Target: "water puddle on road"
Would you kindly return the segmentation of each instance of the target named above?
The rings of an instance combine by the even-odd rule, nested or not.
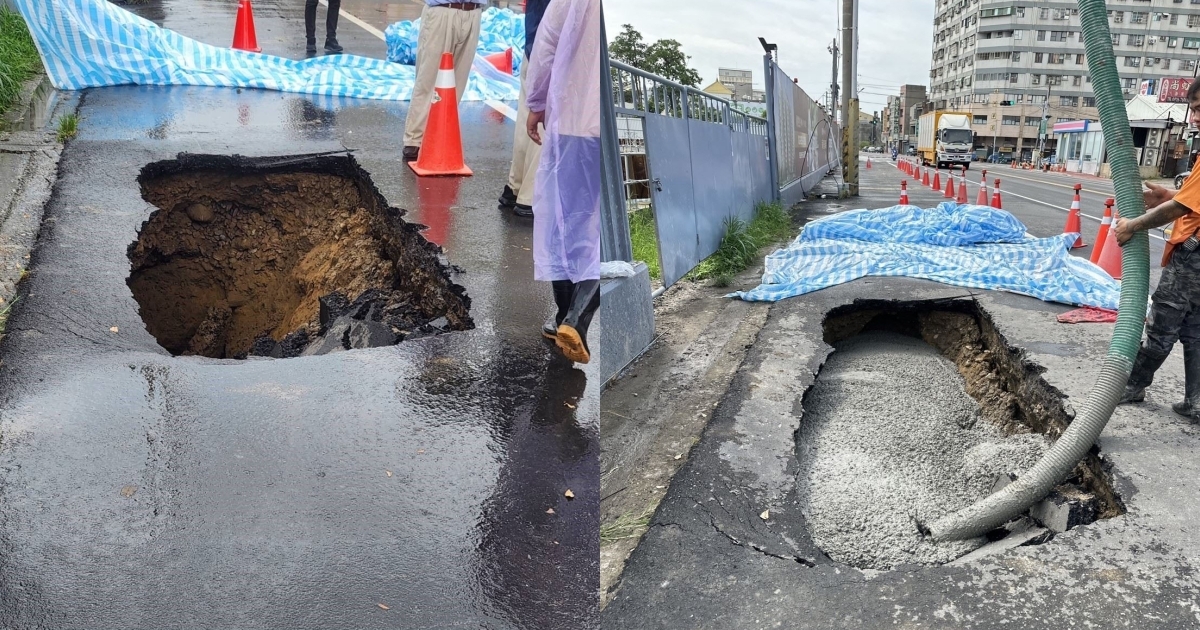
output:
[[[926,523],[989,495],[1035,464],[1070,422],[1063,395],[1040,377],[1043,369],[1024,359],[1023,352],[1010,346],[976,302],[964,300],[944,303],[864,302],[830,312],[824,323],[824,340],[835,348],[803,400],[804,420],[796,436],[798,498],[814,541],[833,560],[864,569],[889,570],[905,565],[940,565],[991,544],[968,558],[1022,544],[1041,544],[1067,529],[1125,513],[1123,505],[1113,489],[1111,469],[1095,446],[1067,480],[1026,514],[979,539],[935,544],[921,533],[917,523]]]
[[[0,132],[40,131],[45,128],[49,123],[60,94],[53,86],[48,77],[43,77],[42,81],[37,85],[31,98],[29,108],[22,117],[16,120],[0,120]]]
[[[455,283],[438,247],[420,235],[421,226],[402,220],[403,211],[389,206],[366,174],[350,156],[305,156],[254,159],[242,157],[181,155],[180,159],[147,165],[139,178],[144,198],[157,207],[127,251],[132,269],[128,282],[150,334],[173,355],[199,355],[217,358],[244,358],[251,355],[284,358],[395,344],[405,340],[473,328],[465,289]]]

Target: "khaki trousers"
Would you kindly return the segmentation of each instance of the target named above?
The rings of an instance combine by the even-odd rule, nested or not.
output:
[[[516,203],[526,206],[532,206],[533,201],[535,176],[539,165],[542,146],[531,141],[526,127],[529,111],[526,100],[526,73],[522,72],[521,87],[513,147],[513,154],[509,177],[509,186],[517,196]],[[544,126],[539,124],[539,130],[545,142]]]
[[[461,100],[467,84],[479,37],[482,7],[471,11],[435,6],[427,6],[423,9],[417,49],[415,83],[406,120],[403,146],[420,147],[422,143],[442,54],[448,52],[453,54],[458,99]]]

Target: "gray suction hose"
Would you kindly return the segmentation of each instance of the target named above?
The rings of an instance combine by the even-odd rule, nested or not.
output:
[[[1148,235],[1140,231],[1123,247],[1121,293],[1118,317],[1108,353],[1096,382],[1081,411],[1047,453],[1035,466],[1008,486],[976,503],[930,523],[925,531],[936,541],[965,539],[980,536],[1022,513],[1065,479],[1093,445],[1106,425],[1123,392],[1141,341],[1148,293]],[[1107,151],[1113,174],[1119,216],[1129,219],[1144,214],[1144,205],[1140,173],[1134,157],[1134,149],[1109,31],[1104,0],[1079,0],[1078,4],[1093,90],[1097,100]]]

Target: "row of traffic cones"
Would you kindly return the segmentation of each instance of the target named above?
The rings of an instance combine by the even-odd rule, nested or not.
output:
[[[898,168],[904,173],[912,176],[921,184],[935,190],[942,191],[940,171],[936,169],[931,181],[929,169],[916,162],[902,161]],[[954,174],[948,172],[944,195],[945,199],[953,199],[957,203],[964,204],[968,203],[966,169],[963,168],[959,177],[959,183],[956,192],[953,184]],[[988,199],[986,181],[987,171],[983,169],[976,204],[1002,209],[1002,201],[999,190],[1000,180],[996,179],[990,203]],[[907,204],[907,182],[905,179],[902,183],[902,205]]]

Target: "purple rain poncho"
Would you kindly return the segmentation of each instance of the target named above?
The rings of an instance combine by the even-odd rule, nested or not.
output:
[[[530,111],[546,111],[542,154],[535,182],[534,202],[534,255],[535,279],[541,281],[569,280],[573,282],[599,279],[600,251],[600,29],[599,24],[600,0],[552,0],[540,24],[533,52],[528,64],[527,102]]]

